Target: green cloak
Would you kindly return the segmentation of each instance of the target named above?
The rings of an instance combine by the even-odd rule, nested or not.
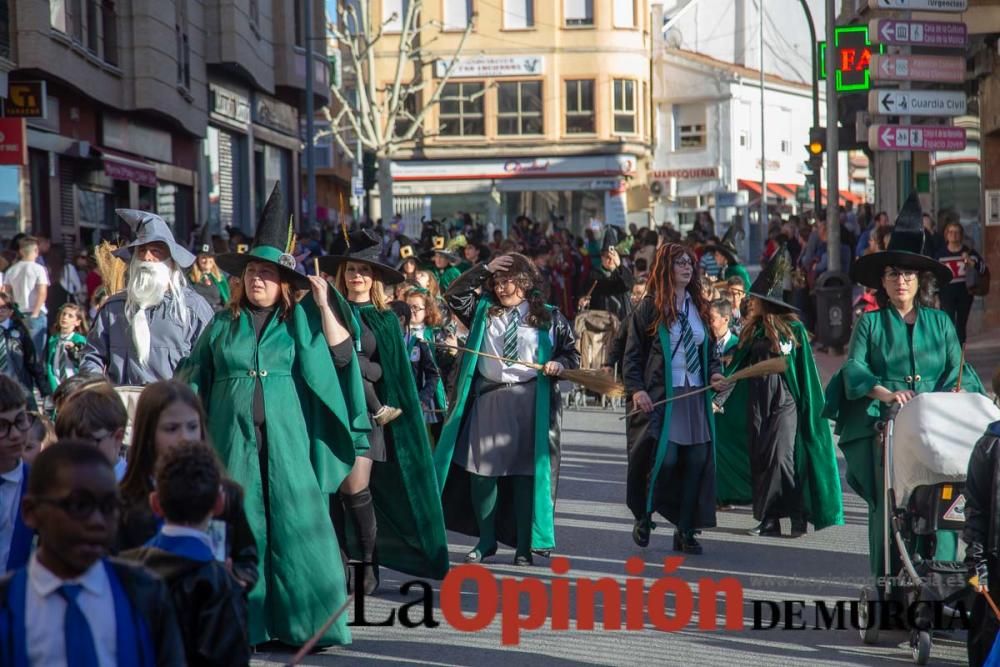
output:
[[[727,406],[723,412],[715,414],[716,442],[716,496],[718,504],[735,504],[744,505],[752,503],[752,489],[748,453],[746,401],[747,383],[741,382],[734,387],[727,401]],[[727,355],[737,348],[739,336],[733,335],[726,344],[723,355]],[[728,371],[729,364],[723,364],[724,372]]]
[[[377,520],[377,560],[382,565],[418,577],[442,579],[449,569],[449,559],[444,519],[436,484],[431,446],[399,320],[392,311],[381,311],[369,304],[359,309],[360,315],[376,339],[383,378],[374,385],[380,402],[402,409],[402,414],[385,427],[388,452],[387,462],[374,462],[370,484]],[[335,293],[343,321],[352,322],[350,307],[340,294]],[[347,522],[349,536],[354,528]]]
[[[847,461],[847,481],[851,488],[867,502],[869,511],[869,557],[872,576],[882,576],[884,568],[882,507],[884,497],[881,446],[877,441],[876,423],[888,414],[890,406],[866,396],[878,384],[892,391],[911,389],[918,393],[951,390],[956,385],[961,361],[961,349],[954,326],[946,314],[938,309],[918,307],[911,341],[906,324],[896,309],[891,307],[866,313],[855,323],[847,359],[826,388],[826,407],[822,415],[834,421],[839,446]],[[963,372],[962,390],[985,393],[980,378],[967,363]]]
[[[790,325],[798,343],[787,355],[787,367],[784,376],[797,408],[798,416],[798,429],[795,441],[795,458],[796,474],[803,486],[803,500],[807,516],[817,530],[830,526],[844,524],[842,497],[839,470],[829,423],[823,416],[823,389],[805,328],[799,321],[791,321]],[[745,423],[747,412],[746,393],[741,396],[733,393],[726,402],[724,409],[736,419],[742,417]],[[745,366],[749,355],[750,344],[737,349],[725,374],[730,375]],[[745,475],[749,479],[749,454],[742,461],[747,467]],[[740,477],[728,472],[731,481]],[[763,330],[759,329],[754,336],[763,336]]]
[[[346,599],[344,569],[329,512],[329,494],[336,491],[353,466],[356,451],[367,449],[368,422],[357,359],[338,373],[323,333],[320,312],[309,294],[284,321],[275,312],[257,339],[251,319],[244,308],[235,320],[228,309],[217,313],[177,372],[176,377],[189,383],[199,395],[207,411],[209,436],[230,476],[245,489],[245,511],[260,553],[260,581],[249,594],[249,637],[252,645],[275,639],[294,646],[304,644]],[[269,505],[265,508],[252,408],[254,391],[258,380],[263,388],[268,461]],[[351,642],[346,621],[343,617],[322,636],[320,644]]]
[[[51,389],[54,393],[60,383],[58,376],[58,369],[54,369],[55,356],[60,337],[57,333],[49,336],[47,345],[46,356],[46,372]],[[83,347],[87,342],[87,338],[81,334],[73,332],[70,336],[69,342],[75,345],[82,351]]]
[[[434,276],[437,281],[442,294],[446,291],[453,281],[461,275],[461,271],[454,266],[449,266],[442,270],[433,265],[429,270]]]
[[[738,276],[743,280],[745,294],[749,294],[751,283],[749,274],[746,268],[740,264],[728,264],[723,273],[723,278],[727,279],[733,276]]]

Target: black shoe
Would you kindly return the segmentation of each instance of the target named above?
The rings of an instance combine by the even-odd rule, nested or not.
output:
[[[367,597],[373,595],[378,589],[380,583],[379,568],[377,563],[365,564],[364,573],[364,579],[363,583],[364,587],[364,593]]]
[[[695,531],[683,531],[676,530],[674,536],[674,550],[690,554],[702,554],[703,550],[701,544],[694,538]]]
[[[790,537],[797,538],[808,533],[808,522],[804,519],[792,519]]]
[[[533,565],[533,559],[530,553],[526,555],[520,554],[516,554],[513,562],[514,566],[521,567],[525,567]]]
[[[551,550],[532,549],[532,553],[541,557],[547,559],[551,557]]]
[[[649,543],[651,531],[655,528],[655,524],[651,520],[649,516],[635,520],[632,535],[634,542],[641,547],[647,547]]]
[[[766,519],[759,524],[759,525],[748,531],[748,534],[755,536],[767,537],[774,536],[781,536],[781,531],[780,522],[776,519]]]
[[[478,546],[466,554],[465,559],[465,563],[480,563],[485,559],[495,555],[497,552],[497,547],[495,544],[493,547],[482,552]]]

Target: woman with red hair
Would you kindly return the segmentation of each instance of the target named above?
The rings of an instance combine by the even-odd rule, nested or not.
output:
[[[632,408],[641,411],[630,419],[627,427],[628,447],[627,504],[635,518],[632,538],[640,547],[648,546],[654,510],[675,525],[673,549],[698,555],[703,549],[694,536],[698,529],[716,526],[715,506],[714,425],[709,392],[693,393],[710,382],[717,390],[724,386],[721,366],[707,326],[709,306],[704,299],[694,254],[684,245],[669,243],[657,249],[647,284],[647,292],[630,319],[623,365],[623,377]],[[674,400],[661,406],[653,404],[676,396]]]

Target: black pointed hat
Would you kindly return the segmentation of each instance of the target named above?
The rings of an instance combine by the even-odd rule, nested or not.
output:
[[[922,253],[925,247],[925,233],[922,222],[922,212],[917,193],[912,191],[898,214],[886,250],[859,257],[851,269],[851,279],[858,283],[874,289],[882,288],[882,277],[885,268],[890,266],[923,272],[928,271],[933,273],[939,284],[947,284],[952,278],[951,270],[943,264]]]
[[[213,243],[213,237],[208,222],[202,226],[198,232],[196,241],[194,245],[193,252],[197,255],[214,255],[215,251]]]
[[[783,294],[785,278],[789,276],[792,269],[791,258],[786,248],[782,246],[775,254],[772,259],[763,269],[751,285],[748,296],[756,297],[791,312],[796,312],[799,310],[783,300]]]
[[[446,227],[440,225],[434,232],[426,237],[425,242],[426,244],[421,255],[422,259],[429,260],[436,254],[442,255],[452,262],[458,262],[462,259],[448,248],[451,237]]]
[[[274,187],[266,202],[258,222],[255,236],[248,253],[227,253],[216,257],[216,263],[221,269],[233,276],[241,276],[247,264],[252,261],[262,261],[272,263],[278,267],[281,277],[291,283],[295,289],[308,289],[310,285],[307,277],[296,271],[296,261],[292,253],[296,242],[291,219],[285,220],[283,195],[278,181]]]
[[[318,259],[320,269],[333,276],[340,267],[348,262],[362,263],[370,266],[378,279],[387,285],[403,282],[405,278],[399,271],[381,262],[381,243],[371,230],[364,229],[344,234],[338,234],[333,241],[331,248],[331,254]]]
[[[401,272],[405,263],[409,260],[417,261],[417,247],[413,240],[404,235],[399,235],[397,239],[400,245],[399,252],[400,261],[396,268]]]
[[[720,242],[707,245],[704,249],[705,252],[718,252],[725,256],[728,262],[733,265],[740,263],[737,241],[744,236],[744,232],[741,226],[734,223],[729,226]]]
[[[618,245],[622,240],[622,231],[614,225],[609,224],[605,227],[601,245],[601,253],[607,252],[610,248]]]

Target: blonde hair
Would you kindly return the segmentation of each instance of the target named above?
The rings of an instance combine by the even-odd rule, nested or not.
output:
[[[200,283],[205,274],[199,269],[197,260],[192,266],[190,271],[191,281],[194,283]],[[222,281],[224,277],[221,270],[215,262],[213,256],[213,268],[209,273],[218,281]]]
[[[369,294],[372,305],[379,311],[385,311],[389,310],[388,299],[387,301],[383,282],[378,278],[375,270],[373,268],[372,275],[372,285]],[[334,280],[334,286],[342,295],[347,296],[346,279],[346,268],[349,261],[338,265]]]

